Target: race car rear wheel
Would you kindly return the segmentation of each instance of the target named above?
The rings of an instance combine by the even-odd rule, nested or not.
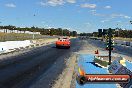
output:
[[[69,49],[70,49],[70,46],[66,47]]]

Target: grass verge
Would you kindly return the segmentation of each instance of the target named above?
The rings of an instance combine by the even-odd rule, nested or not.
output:
[[[100,64],[102,66],[107,67],[108,63],[108,62],[100,59],[96,57],[94,58],[94,62]]]

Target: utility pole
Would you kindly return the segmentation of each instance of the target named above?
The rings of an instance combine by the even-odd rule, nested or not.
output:
[[[32,38],[35,39],[34,30],[33,33]],[[36,15],[34,13],[33,17],[34,15],[34,19]],[[35,27],[34,25],[34,29],[35,31]]]
[[[51,37],[51,30],[49,28],[49,34]]]
[[[63,28],[62,30],[62,37],[63,35]]]
[[[130,24],[132,24],[132,20],[131,19]],[[130,37],[130,39],[131,39],[131,38]]]

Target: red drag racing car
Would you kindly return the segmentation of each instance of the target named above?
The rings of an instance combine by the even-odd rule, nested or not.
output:
[[[66,37],[67,38],[58,38],[58,41],[56,41],[56,48],[62,48],[60,47],[66,48],[70,48],[70,39]]]

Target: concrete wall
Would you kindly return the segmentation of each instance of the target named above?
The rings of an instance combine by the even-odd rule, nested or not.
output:
[[[8,34],[9,33],[13,33],[11,32],[16,33],[20,33],[33,34],[40,34],[40,32],[36,32],[24,31],[12,30],[14,31],[8,30],[10,29],[0,29],[0,32],[4,32],[6,30]]]
[[[9,49],[11,49],[23,47],[29,46],[31,44],[30,40],[27,40],[23,41],[12,41],[0,42],[0,52],[5,51],[9,51]]]

